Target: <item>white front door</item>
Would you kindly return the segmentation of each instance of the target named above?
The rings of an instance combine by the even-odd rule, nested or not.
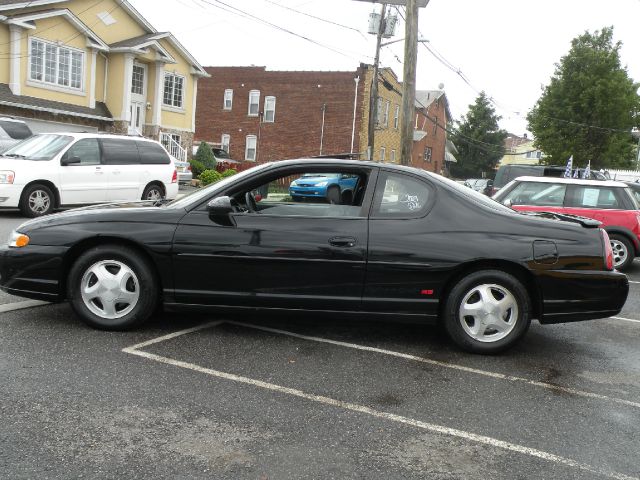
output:
[[[131,92],[129,135],[142,135],[143,131],[143,127],[145,122],[146,110],[147,76],[147,66],[139,63],[134,63],[132,73]]]

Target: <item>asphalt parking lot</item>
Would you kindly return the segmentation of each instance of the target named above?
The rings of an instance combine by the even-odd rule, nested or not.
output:
[[[0,478],[149,478],[268,479],[370,478],[399,479],[543,479],[640,478],[640,259],[629,273],[630,295],[623,312],[615,318],[543,327],[534,321],[522,344],[500,356],[478,356],[459,352],[435,327],[377,322],[336,317],[161,314],[137,331],[122,333],[95,331],[83,325],[66,304],[36,306],[0,293]],[[1,213],[0,238],[24,220],[16,213]]]

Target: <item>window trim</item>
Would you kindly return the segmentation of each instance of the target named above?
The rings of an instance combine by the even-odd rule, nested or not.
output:
[[[385,162],[386,156],[386,147],[382,146],[379,153],[380,155],[380,160],[381,162]]]
[[[231,135],[229,134],[222,134],[221,137],[221,141],[222,149],[229,153],[230,149],[230,145]],[[226,138],[227,142],[225,144],[225,140]]]
[[[74,47],[54,42],[34,36],[28,36],[28,53],[27,72],[25,84],[32,87],[41,88],[82,96],[86,96],[86,88],[87,56],[85,51]],[[41,42],[44,46],[42,72],[42,80],[31,78],[34,72],[32,68],[33,50],[33,42]],[[59,61],[59,54],[60,48],[69,51],[69,85],[63,85],[58,83],[60,62]],[[54,47],[56,51],[56,57],[55,82],[46,82],[46,44]],[[73,53],[78,53],[81,57],[80,87],[75,87],[71,86],[72,76],[72,64]]]
[[[223,110],[227,111],[231,111],[233,107],[233,89],[225,89],[223,97]],[[227,106],[227,100],[229,100],[229,106]]]
[[[400,109],[400,105],[396,104],[396,106],[394,114],[394,129],[396,129],[396,131],[399,127],[399,119]]]
[[[260,100],[261,94],[260,90],[251,90],[249,93],[248,106],[247,115],[251,117],[258,117],[260,113],[259,109],[260,105]],[[251,113],[251,107],[253,104],[251,100],[252,100],[252,96],[254,96],[257,95],[257,99],[255,103],[257,107],[257,112],[255,113]]]
[[[390,162],[395,164],[396,162],[396,150],[394,149],[393,148],[390,152]]]
[[[275,123],[276,103],[276,97],[274,96],[266,96],[265,95],[264,100],[263,122],[264,123]],[[267,105],[269,101],[273,100],[273,109],[272,107],[273,114],[273,119],[269,120],[267,120],[267,112],[272,110],[268,110]]]
[[[254,135],[250,134],[252,135],[247,135],[245,139],[245,161],[257,162],[257,136],[258,135]],[[255,140],[255,144],[253,148],[254,150],[254,158],[248,158],[249,144],[249,139]]]
[[[181,113],[185,111],[185,106],[184,108],[186,93],[186,86],[187,84],[185,76],[176,73],[170,72],[164,72],[163,79],[163,91],[162,100],[163,110],[173,111]],[[175,78],[182,78],[182,86],[181,105],[177,106],[172,103],[170,104],[165,103],[166,85],[166,80],[167,76],[175,77],[174,78],[173,86],[171,94],[172,102],[175,97]]]

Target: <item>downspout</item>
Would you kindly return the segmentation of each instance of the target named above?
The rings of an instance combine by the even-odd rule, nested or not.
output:
[[[104,77],[103,94],[102,101],[106,104],[107,87],[108,71],[109,58],[102,52],[99,52],[99,55],[103,57],[105,60],[105,70]]]
[[[322,108],[322,123],[321,130],[320,145],[320,149],[319,154],[322,155],[323,149],[324,129],[325,125],[325,121],[326,103],[323,103]]]
[[[357,103],[358,91],[358,87],[360,79],[358,75],[357,77],[354,78],[355,84],[354,106],[353,111],[353,120],[352,129],[351,144],[351,148],[350,153],[353,153],[354,145],[355,131],[356,119]]]

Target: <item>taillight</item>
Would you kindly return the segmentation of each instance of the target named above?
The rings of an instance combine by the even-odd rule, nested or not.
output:
[[[613,270],[614,268],[613,250],[612,249],[610,239],[607,232],[603,229],[600,229],[604,245],[604,253],[605,265],[607,270]]]
[[[172,177],[171,183],[177,183],[178,176],[177,171],[177,169],[174,169],[174,171]]]
[[[191,164],[189,163],[186,168],[186,171],[190,171],[188,172],[192,171]]]

